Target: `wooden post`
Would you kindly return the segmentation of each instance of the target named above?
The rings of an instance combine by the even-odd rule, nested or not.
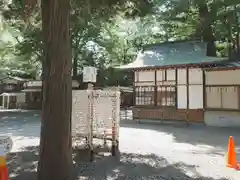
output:
[[[9,109],[9,105],[10,99],[9,97],[10,97],[8,94],[7,99],[7,109]]]
[[[90,123],[89,125],[89,129],[88,142],[87,142],[90,149],[90,161],[92,162],[94,159],[93,141],[93,132],[92,134],[93,130],[93,105],[94,101],[93,92],[93,85],[92,83],[88,83],[88,90],[90,91],[89,96],[89,123]]]
[[[93,116],[94,100],[95,96],[94,98],[93,86],[93,83],[96,82],[96,78],[97,72],[96,68],[89,66],[83,68],[83,82],[89,83],[88,84],[87,90],[88,92],[88,118],[87,116],[88,122],[88,138],[87,145],[89,146],[90,154],[90,161],[93,161],[94,157],[93,137]]]
[[[116,112],[115,108],[113,108],[112,113],[112,118],[113,116],[112,121],[112,146],[111,150],[112,156],[116,156],[117,143],[116,142],[117,139],[116,138],[117,131],[116,130]],[[113,102],[116,108],[117,103],[116,100],[116,96],[112,99],[114,99]]]
[[[186,114],[187,112],[186,123],[187,127],[189,124],[189,69],[187,66],[186,71],[186,76],[187,80],[186,78],[187,93],[187,111]]]
[[[2,107],[5,108],[5,96],[3,94],[2,99]]]

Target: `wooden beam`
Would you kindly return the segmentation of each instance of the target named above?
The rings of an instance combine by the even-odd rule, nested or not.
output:
[[[207,101],[206,97],[207,99],[206,86],[206,75],[204,70],[202,70],[202,74],[204,75],[202,75],[203,81],[202,80],[203,86],[203,109],[205,109],[207,105],[206,106]]]
[[[186,71],[186,81],[187,95],[187,109],[189,109],[189,69],[187,66]]]
[[[214,85],[204,85],[207,87],[236,87],[240,86],[240,85],[236,84],[216,84]]]
[[[240,70],[240,67],[221,67],[217,68],[212,68],[206,69],[204,70],[209,72],[210,71],[227,71]]]
[[[154,105],[157,106],[157,98],[158,100],[157,95],[157,70],[155,70],[155,81],[154,94]]]
[[[175,86],[176,84],[175,91],[175,102],[176,104],[175,105],[177,110],[178,106],[178,68],[176,68],[175,71]]]

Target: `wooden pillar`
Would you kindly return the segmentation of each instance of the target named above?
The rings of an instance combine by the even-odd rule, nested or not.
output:
[[[205,120],[205,110],[207,107],[207,99],[206,84],[206,73],[204,69],[202,69],[203,77],[202,76],[203,80],[202,78],[203,93],[203,119],[204,125],[206,125]]]
[[[188,126],[189,118],[189,69],[187,66],[186,73],[186,81],[187,95],[187,116],[186,121]]]
[[[207,106],[206,101],[207,103],[206,99],[207,101],[206,97],[206,93],[207,95],[206,90],[206,75],[205,70],[202,70],[203,76],[202,74],[203,78],[202,82],[203,90],[203,109],[205,110]]]
[[[7,109],[9,109],[9,105],[10,99],[9,97],[10,97],[8,94],[7,99]]]
[[[187,66],[186,73],[186,82],[187,88],[186,86],[187,90],[187,111],[189,108],[189,69]]]
[[[175,104],[176,102],[175,106],[177,110],[178,108],[178,68],[176,68],[175,71]]]
[[[88,84],[88,88],[86,89],[90,90],[90,93],[88,97],[89,97],[88,100],[89,102],[88,106],[89,110],[88,111],[88,115],[89,123],[90,123],[88,127],[89,127],[90,131],[89,129],[88,139],[87,137],[87,143],[89,147],[90,151],[90,161],[92,162],[94,159],[93,142],[93,106],[94,108],[93,104],[94,102],[93,91],[94,87],[92,83],[89,82]]]
[[[157,71],[155,68],[155,81],[154,94],[155,94],[154,97],[154,105],[157,106]]]
[[[2,99],[2,107],[5,108],[5,96],[3,94]]]
[[[133,85],[132,83],[133,87],[133,94],[132,99],[133,97],[132,104],[133,102],[132,106],[135,106],[136,104],[136,89],[135,82],[137,79],[135,76],[135,71],[132,71],[133,75]]]

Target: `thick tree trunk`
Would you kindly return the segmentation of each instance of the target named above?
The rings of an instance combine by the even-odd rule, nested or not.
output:
[[[237,32],[236,37],[236,43],[237,55],[239,55],[240,53],[240,24],[239,17],[237,13],[237,7],[235,7],[235,11],[236,11],[235,15],[236,19]]]
[[[73,77],[76,78],[78,74],[78,58],[79,48],[80,50],[79,44],[81,39],[80,37],[78,38],[77,39],[79,31],[78,28],[75,28],[75,32],[72,37],[73,53]],[[74,43],[73,37],[74,38],[76,38]]]
[[[69,26],[70,4],[70,0],[42,0],[42,13],[44,41],[45,45],[44,54],[45,59],[44,76],[42,118],[41,136],[40,145],[40,159],[38,165],[38,180],[68,180],[70,177],[72,169],[72,155],[71,132],[71,103],[72,99],[71,80],[71,68],[72,64],[71,57],[70,41]]]
[[[78,59],[77,54],[75,49],[75,54],[73,60],[73,77],[76,78],[78,74]]]
[[[213,18],[212,20],[210,13],[208,9],[207,4],[205,1],[201,0],[202,1],[197,1],[199,11],[199,15],[202,22],[202,25],[201,30],[202,28],[201,34],[203,41],[207,43],[207,55],[210,56],[214,56],[214,58],[217,54],[216,53],[215,38],[213,34],[213,30],[211,26],[213,22]]]

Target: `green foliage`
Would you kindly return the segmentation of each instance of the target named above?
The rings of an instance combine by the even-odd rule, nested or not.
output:
[[[240,2],[236,0],[181,0],[177,1],[173,0],[163,2],[160,0],[162,6],[164,5],[163,10],[158,13],[159,21],[164,23],[162,23],[165,28],[168,35],[171,39],[202,39],[207,42],[212,42],[214,38],[217,42],[228,42],[232,49],[232,52],[239,52],[239,45],[240,13]],[[229,55],[224,53],[219,53],[224,56]],[[169,39],[168,37],[165,39]]]
[[[240,21],[240,4],[238,0],[167,0],[154,0],[150,1],[144,0],[103,0],[99,1],[91,0],[72,0],[71,25],[72,54],[73,62],[73,71],[78,74],[81,73],[82,67],[86,65],[93,65],[97,67],[101,73],[101,81],[108,84],[115,82],[124,82],[118,78],[123,77],[112,70],[108,70],[117,65],[124,64],[131,62],[144,44],[158,43],[165,41],[192,39],[202,39],[209,43],[216,41],[217,56],[227,56],[233,53],[240,53],[239,43]],[[43,46],[41,32],[41,17],[39,5],[31,11],[27,18],[24,12],[24,7],[23,0],[13,0],[13,3],[1,2],[0,7],[4,20],[2,26],[1,32],[6,31],[11,35],[11,42],[1,42],[0,47],[1,63],[2,67],[7,67],[11,69],[17,68],[32,74],[39,74],[43,60]]]

